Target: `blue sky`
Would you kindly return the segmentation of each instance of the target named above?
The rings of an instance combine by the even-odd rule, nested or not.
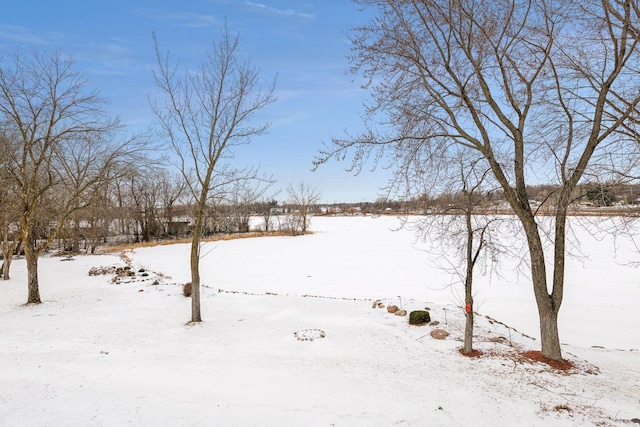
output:
[[[363,127],[359,114],[367,95],[356,78],[348,73],[349,44],[345,32],[368,19],[350,0],[108,0],[24,1],[0,0],[0,50],[31,49],[59,49],[76,60],[77,68],[84,72],[90,83],[111,101],[106,108],[126,121],[132,130],[146,129],[153,121],[147,98],[156,92],[151,72],[154,62],[151,32],[155,30],[162,49],[168,50],[185,65],[193,66],[200,62],[226,19],[230,33],[240,35],[240,55],[258,67],[266,85],[277,73],[276,102],[265,109],[263,117],[272,123],[269,133],[256,138],[249,147],[238,154],[236,160],[242,164],[260,165],[262,171],[278,179],[275,189],[284,189],[290,183],[307,182],[319,189],[325,202],[354,201],[374,201],[386,182],[386,171],[364,171],[358,176],[343,171],[350,163],[332,161],[311,173],[312,160],[324,142],[330,142],[332,137],[343,137],[345,129],[354,134]],[[283,190],[276,198],[283,201],[286,196]]]

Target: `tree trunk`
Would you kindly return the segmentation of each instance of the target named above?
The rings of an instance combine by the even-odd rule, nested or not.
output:
[[[473,273],[474,264],[473,251],[473,232],[474,232],[471,221],[471,212],[468,208],[465,213],[466,225],[467,230],[466,265],[465,292],[465,317],[466,317],[463,354],[469,354],[473,352],[473,328],[474,324],[473,311],[473,299],[472,295]]]
[[[549,294],[547,286],[546,267],[544,253],[537,226],[532,216],[530,221],[522,222],[524,227],[527,239],[530,256],[533,287],[539,315],[541,343],[542,355],[552,360],[563,361],[559,338],[557,320],[560,304],[554,304],[553,297]]]
[[[79,253],[80,251],[80,244],[79,229],[76,223],[76,227],[75,225],[72,233],[73,233],[71,249],[71,252],[75,253]]]
[[[198,228],[202,228],[196,226],[193,233],[190,258],[192,291],[191,295],[192,303],[192,311],[191,322],[201,322],[200,293],[200,284],[199,261],[200,229],[199,231]]]
[[[166,233],[169,237],[170,236],[174,235],[173,230],[174,232],[173,221],[173,205],[169,204],[166,208],[167,224]],[[175,233],[176,235],[179,233]]]
[[[465,354],[469,354],[473,352],[473,334],[474,322],[473,303],[473,299],[471,293],[471,284],[472,278],[467,277],[467,283],[465,283],[465,314],[466,320],[465,327],[464,346],[463,351]]]
[[[305,206],[301,207],[301,235],[305,235],[307,231],[307,209]]]
[[[41,303],[38,280],[38,253],[35,249],[29,233],[25,238],[25,257],[27,262],[28,284],[28,295],[27,304],[37,304]]]
[[[548,298],[549,304],[538,304],[538,309],[540,321],[540,328],[542,347],[542,355],[552,360],[563,361],[559,338],[558,324],[557,320],[558,316],[558,308],[554,308],[550,303],[552,299]]]
[[[191,322],[201,322],[200,282],[199,263],[199,249],[204,223],[204,213],[206,202],[209,179],[206,179],[201,194],[197,209],[191,247],[190,260],[192,291],[191,297],[192,301],[192,315]]]
[[[3,280],[9,280],[10,278],[10,266],[12,259],[12,257],[5,254],[5,257],[3,261],[2,268],[2,276]]]
[[[5,214],[3,217],[2,234],[3,234],[2,249],[3,254],[2,273],[2,277],[5,281],[10,279],[9,274],[10,266],[13,254],[13,250],[15,250],[14,244],[10,245],[8,240],[9,232],[9,228],[7,218]]]

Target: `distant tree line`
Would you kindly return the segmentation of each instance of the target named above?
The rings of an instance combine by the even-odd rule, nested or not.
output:
[[[620,215],[628,214],[635,215],[640,211],[640,184],[620,183],[602,183],[589,182],[578,185],[572,192],[572,199],[569,212],[576,214],[584,214],[588,208],[620,208],[602,210],[601,213],[606,213]],[[464,205],[465,195],[461,192],[447,192],[435,195],[423,194],[411,198],[405,201],[389,202],[382,205],[392,207],[391,211],[416,214],[446,213],[451,207]],[[542,184],[541,185],[527,186],[527,192],[530,197],[529,203],[540,215],[552,211],[556,204],[559,191],[558,185]],[[475,196],[479,198],[474,205],[477,213],[487,212],[496,213],[512,213],[512,209],[508,204],[501,189],[494,189]],[[375,204],[371,206],[371,211],[381,211]]]
[[[193,230],[193,213],[186,190],[186,183],[182,176],[167,169],[133,168],[103,187],[100,194],[95,196],[92,204],[77,209],[66,219],[60,227],[56,227],[57,213],[54,209],[42,210],[30,232],[34,241],[50,240],[49,249],[55,251],[94,253],[99,246],[113,244],[147,242],[191,237]],[[235,186],[220,192],[206,204],[202,237],[256,231],[289,233],[293,235],[306,233],[312,215],[322,214],[316,199],[305,199],[305,193],[296,199],[278,200],[273,196],[267,196],[264,188],[239,187]],[[18,214],[3,202],[0,206],[0,235],[2,239],[3,260],[11,254],[24,254],[24,247],[21,235]],[[5,188],[1,199],[15,197]],[[255,225],[250,221],[253,216]]]

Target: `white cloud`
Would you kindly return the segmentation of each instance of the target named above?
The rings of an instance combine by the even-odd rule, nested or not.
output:
[[[60,33],[52,32],[42,32],[26,27],[11,25],[0,25],[0,40],[5,40],[17,44],[43,46],[50,45],[54,40],[58,40],[62,37]]]
[[[155,10],[150,10],[138,10],[139,13],[153,19],[165,21],[177,26],[189,28],[199,28],[215,26],[220,24],[220,21],[213,15],[184,12],[171,12]]]
[[[290,16],[304,18],[309,19],[315,17],[311,14],[297,11],[293,9],[279,9],[262,3],[258,3],[250,1],[246,1],[245,4],[257,10],[262,11],[266,13],[284,16]]]

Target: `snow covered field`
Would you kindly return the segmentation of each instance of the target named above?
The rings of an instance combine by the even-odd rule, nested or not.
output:
[[[485,352],[479,359],[459,355],[464,322],[459,296],[462,288],[450,285],[452,276],[433,267],[411,231],[396,231],[398,220],[390,217],[313,218],[314,234],[301,237],[271,237],[207,243],[203,249],[202,324],[189,326],[190,300],[182,295],[182,283],[189,281],[188,245],[159,246],[126,253],[137,276],[131,283],[112,284],[110,275],[89,276],[87,271],[96,266],[125,265],[117,255],[40,259],[41,306],[26,306],[26,273],[24,260],[14,260],[11,281],[0,283],[0,426],[283,426],[443,426],[467,424],[477,426],[630,426],[640,417],[640,282],[637,269],[631,265],[640,255],[628,240],[575,231],[586,258],[568,260],[566,294],[559,321],[564,354],[576,367],[564,373],[522,357],[523,350],[539,350],[537,314],[530,284],[525,275],[512,273],[513,261],[503,261],[502,276],[478,276],[475,285],[477,320],[475,347]],[[429,307],[432,319],[452,334],[445,340],[435,340],[428,335],[433,326],[409,326],[406,319],[371,306],[376,299],[411,310]],[[312,341],[299,341],[295,335],[317,337]]]

